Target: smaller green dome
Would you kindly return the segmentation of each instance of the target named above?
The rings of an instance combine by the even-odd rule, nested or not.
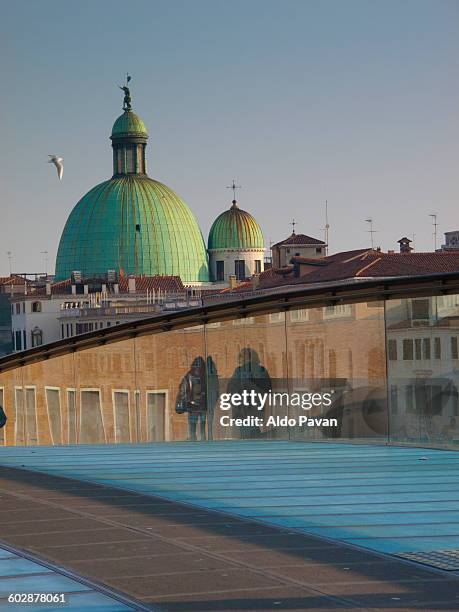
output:
[[[251,214],[237,207],[237,203],[234,199],[231,208],[219,215],[213,224],[209,232],[208,245],[208,249],[231,249],[254,248],[264,248],[264,238],[260,226]]]
[[[149,137],[144,122],[131,110],[126,110],[121,116],[116,119],[112,129],[111,138],[117,138],[135,136],[140,136],[144,138]]]

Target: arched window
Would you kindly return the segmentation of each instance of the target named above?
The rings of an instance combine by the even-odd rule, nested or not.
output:
[[[42,306],[41,302],[33,302],[32,305],[32,312],[36,313],[41,312],[42,312]]]

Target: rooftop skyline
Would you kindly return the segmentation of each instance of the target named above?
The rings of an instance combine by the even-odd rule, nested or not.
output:
[[[367,218],[374,219],[375,245],[394,250],[401,235],[414,236],[415,250],[433,250],[431,213],[438,214],[438,247],[445,231],[459,229],[458,198],[459,87],[456,77],[459,58],[459,5],[455,2],[420,1],[368,3],[356,0],[347,3],[253,0],[249,3],[215,1],[133,2],[128,7],[119,1],[57,5],[46,0],[39,3],[3,4],[1,34],[6,65],[3,78],[8,87],[8,102],[2,109],[4,144],[0,167],[2,206],[0,276],[9,272],[7,251],[11,251],[13,272],[44,271],[44,251],[48,251],[48,271],[52,273],[59,238],[70,211],[89,189],[111,176],[110,129],[122,110],[122,95],[117,86],[123,84],[126,72],[132,74],[133,109],[144,120],[148,130],[147,167],[149,176],[169,184],[194,211],[205,237],[215,218],[231,205],[232,191],[226,188],[234,177],[242,187],[236,195],[241,207],[254,215],[264,231],[266,246],[290,235],[295,217],[295,231],[324,239],[324,202],[329,202],[330,252],[370,246]],[[58,181],[54,167],[47,164],[48,154],[63,155],[65,167],[63,182]]]

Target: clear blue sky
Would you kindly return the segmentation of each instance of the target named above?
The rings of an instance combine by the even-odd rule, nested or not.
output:
[[[365,218],[374,217],[375,241],[385,249],[396,247],[396,239],[414,233],[417,250],[433,249],[430,212],[438,212],[439,232],[459,229],[459,2],[455,0],[276,0],[202,0],[62,2],[2,1],[1,31],[2,81],[0,177],[1,183],[0,274],[8,273],[7,250],[13,251],[13,271],[41,271],[44,267],[41,251],[48,251],[52,271],[59,237],[70,210],[88,189],[111,176],[110,129],[121,110],[122,94],[117,88],[128,70],[132,75],[133,107],[149,127],[148,174],[166,183],[180,194],[196,214],[205,237],[214,218],[230,204],[231,194],[225,187],[234,177],[243,187],[237,196],[242,207],[253,213],[262,226],[267,245],[289,235],[292,216],[298,221],[297,232],[323,237],[325,199],[329,199],[331,252],[370,245]],[[46,164],[48,152],[65,156],[64,181],[58,182],[53,167]]]

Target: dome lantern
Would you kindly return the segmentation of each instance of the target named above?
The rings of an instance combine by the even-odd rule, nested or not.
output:
[[[132,175],[146,175],[146,171],[145,152],[148,135],[146,128],[142,120],[132,111],[130,91],[128,85],[131,77],[127,76],[126,85],[120,88],[124,91],[123,113],[115,122],[113,126],[111,136],[113,151],[113,176]]]

